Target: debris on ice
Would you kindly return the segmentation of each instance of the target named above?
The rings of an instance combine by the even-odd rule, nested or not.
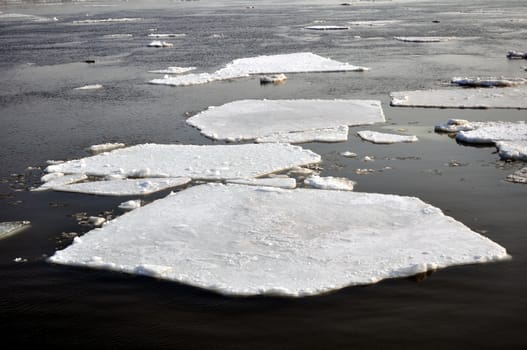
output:
[[[99,144],[90,146],[89,149],[94,154],[98,153],[111,151],[117,149],[126,147],[127,146],[123,143],[106,143],[102,144]]]
[[[188,119],[187,123],[199,129],[206,136],[214,139],[231,141],[250,140],[256,140],[260,142],[278,141],[293,142],[307,142],[311,140],[318,140],[332,142],[343,140],[347,140],[347,125],[367,125],[385,121],[380,101],[374,100],[241,100],[210,108]],[[306,132],[294,135],[298,132]],[[324,131],[319,129],[330,129]]]
[[[275,178],[239,179],[230,179],[225,182],[229,183],[256,186],[275,187],[279,188],[292,189],[296,188],[296,180],[292,178],[286,177],[273,177]]]
[[[311,151],[287,144],[273,143],[263,144],[225,145],[173,145],[145,144],[133,146],[55,165],[51,165],[46,168],[47,172],[79,173],[97,176],[103,176],[115,174],[127,177],[189,177],[193,179],[214,179],[253,178],[299,166],[317,163],[321,160],[319,155]]]
[[[527,167],[525,167],[507,176],[506,180],[510,182],[527,184]]]
[[[141,200],[130,200],[122,203],[118,206],[119,209],[126,210],[130,211],[141,207],[142,203],[141,204]]]
[[[460,77],[454,77],[451,81],[451,83],[457,85],[465,87],[511,87],[525,84],[527,83],[527,79],[521,78],[482,78],[478,77],[474,78]]]
[[[13,221],[11,222],[0,222],[0,240],[8,237],[20,232],[21,231],[29,227],[31,222],[27,221]]]
[[[355,66],[319,56],[309,52],[301,52],[301,53],[261,56],[237,59],[231,62],[221,69],[213,73],[190,74],[174,77],[167,77],[160,79],[151,80],[150,83],[155,84],[177,86],[183,86],[208,83],[208,82],[246,77],[250,75],[259,74],[288,73],[315,72],[333,72],[356,71],[365,71],[369,68]]]
[[[307,26],[303,28],[308,30],[325,31],[333,31],[337,30],[338,31],[344,30],[348,30],[351,28],[348,26],[328,25],[316,25],[312,26]]]
[[[512,50],[507,52],[507,58],[512,59],[527,59],[527,52],[524,52]]]
[[[163,41],[156,40],[151,42],[146,46],[151,47],[159,48],[164,47],[162,48],[169,47],[173,47],[173,44],[165,41]]]
[[[357,133],[362,139],[373,143],[382,144],[388,144],[404,142],[406,143],[411,142],[417,142],[418,138],[414,135],[399,135],[379,132],[367,130],[359,131]]]
[[[196,69],[196,67],[181,67],[173,66],[171,67],[166,68],[168,69],[159,70],[155,70],[149,71],[149,73],[166,74],[180,74],[188,72]]]
[[[405,277],[447,266],[490,262],[509,258],[505,249],[444,214],[438,209],[416,198],[379,194],[304,189],[288,190],[236,185],[207,184],[187,189],[120,216],[99,229],[91,230],[64,250],[58,251],[48,260],[53,263],[81,266],[152,276],[232,295],[280,295],[296,297],[320,294],[350,286],[376,283],[387,278]]]
[[[496,142],[496,146],[498,149],[499,156],[503,159],[508,160],[518,160],[527,161],[527,135],[524,140],[508,141],[500,141]]]
[[[314,188],[328,190],[335,190],[352,191],[356,183],[353,181],[346,178],[338,177],[326,176],[328,177],[323,177],[316,175],[312,175],[304,180],[304,184]]]
[[[277,74],[275,75],[268,75],[260,76],[260,84],[267,84],[271,83],[277,85],[275,84],[280,84],[284,83],[287,79],[287,76],[284,74]]]
[[[137,179],[129,179],[86,182],[66,185],[55,186],[51,188],[56,191],[83,193],[87,194],[113,196],[145,195],[172,188],[184,185],[191,181],[191,179],[187,177],[179,177],[175,178],[159,178]]]
[[[87,85],[75,88],[73,89],[76,90],[94,90],[103,88],[103,85],[99,84],[94,84],[92,85]]]
[[[435,37],[431,36],[429,37],[425,36],[421,37],[403,37],[396,36],[394,39],[405,42],[424,43],[429,43],[444,42],[449,41],[453,39],[453,37]]]

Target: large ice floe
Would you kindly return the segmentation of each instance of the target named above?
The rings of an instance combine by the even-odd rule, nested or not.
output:
[[[382,144],[388,144],[406,142],[406,143],[411,142],[417,142],[418,138],[414,135],[401,135],[385,133],[367,130],[359,131],[357,133],[362,139],[373,143]]]
[[[527,109],[527,84],[515,87],[491,88],[459,89],[447,89],[425,90],[409,91],[391,92],[391,106],[419,107],[444,108],[498,108]]]
[[[199,129],[206,136],[214,139],[231,141],[252,140],[259,142],[281,142],[296,143],[313,141],[336,142],[347,140],[348,132],[348,125],[367,125],[386,121],[385,120],[380,101],[374,100],[239,100],[216,107],[212,107],[188,119],[187,123]]]
[[[237,185],[205,184],[184,190],[123,215],[75,240],[72,245],[54,254],[48,261],[55,263],[119,271],[171,280],[229,295],[277,295],[298,297],[330,292],[347,286],[371,284],[387,278],[405,277],[447,266],[479,263],[507,259],[508,255],[505,249],[444,214],[438,209],[416,198],[391,195],[308,189],[287,190],[274,188]]]
[[[333,72],[356,71],[363,71],[368,70],[368,68],[356,66],[326,58],[307,52],[300,53],[269,55],[236,59],[228,64],[223,68],[213,73],[202,73],[190,74],[173,77],[169,76],[159,79],[154,79],[149,82],[155,84],[177,86],[183,86],[208,83],[214,81],[225,80],[245,77],[256,74],[289,73],[314,72]]]
[[[10,222],[0,222],[0,240],[6,238],[22,231],[30,226],[30,222],[28,221],[14,221]]]
[[[48,166],[45,170],[50,173],[58,172],[66,174],[85,174],[95,176],[114,176],[126,178],[189,177],[193,179],[221,180],[226,179],[252,178],[295,167],[320,162],[321,158],[318,154],[289,144],[275,143],[266,144],[220,145],[174,145],[144,144],[116,150],[76,160]]]

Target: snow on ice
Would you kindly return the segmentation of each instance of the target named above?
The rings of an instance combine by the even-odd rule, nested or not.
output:
[[[30,222],[28,221],[15,221],[11,222],[0,222],[0,240],[6,238],[15,234],[30,226]]]
[[[328,190],[335,190],[352,191],[356,183],[353,181],[346,178],[327,176],[329,177],[321,177],[317,175],[313,175],[308,177],[304,180],[304,184],[314,188]]]
[[[278,141],[293,142],[305,142],[315,140],[333,142],[347,139],[347,125],[367,125],[385,121],[380,101],[374,100],[239,100],[216,107],[212,107],[188,119],[187,123],[201,130],[204,135],[213,139],[234,141],[247,140],[256,140],[260,142],[274,142]],[[325,131],[317,129],[330,129]]]
[[[221,69],[213,73],[190,74],[174,77],[167,77],[160,79],[151,80],[150,83],[163,85],[180,86],[202,84],[215,81],[246,77],[250,75],[259,74],[288,73],[315,72],[333,72],[356,71],[363,71],[368,70],[368,68],[356,66],[326,58],[307,52],[276,55],[268,55],[246,58],[242,58],[234,60]]]
[[[171,280],[229,295],[280,295],[297,297],[324,293],[350,286],[376,283],[383,279],[409,276],[448,266],[490,262],[509,258],[505,249],[444,214],[438,209],[416,198],[379,194],[303,189],[289,190],[237,185],[206,184],[187,189],[125,214],[109,222],[101,228],[90,231],[64,250],[58,251],[48,260],[53,263],[113,270]]]
[[[302,149],[301,147],[278,143],[227,145],[174,145],[144,144],[120,149],[80,159],[48,166],[46,172],[60,172],[68,174],[84,174],[97,176],[118,175],[124,177],[189,177],[193,179],[229,179],[257,177],[298,166],[306,165],[320,162],[320,156],[312,151]]]
[[[191,179],[187,177],[179,177],[177,178],[160,178],[138,179],[128,179],[101,181],[86,182],[66,185],[53,186],[52,189],[56,191],[71,192],[97,195],[116,196],[146,195],[160,191],[184,185],[191,181]]]
[[[357,133],[362,139],[373,143],[382,144],[388,144],[404,142],[417,142],[418,138],[414,135],[399,135],[379,132],[367,130],[364,130]]]

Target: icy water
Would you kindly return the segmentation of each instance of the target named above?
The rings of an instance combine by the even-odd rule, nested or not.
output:
[[[526,220],[527,186],[505,182],[506,176],[526,164],[500,162],[494,147],[473,147],[458,144],[447,136],[432,132],[434,125],[450,119],[525,121],[527,111],[390,108],[389,91],[438,88],[455,76],[525,76],[526,60],[508,61],[504,56],[509,49],[526,50],[527,10],[524,0],[500,1],[359,1],[343,7],[339,1],[287,2],[274,1],[92,2],[39,4],[0,2],[0,150],[0,221],[31,220],[32,228],[0,241],[0,338],[7,349],[21,346],[70,348],[265,349],[339,349],[344,348],[393,349],[521,349],[527,347],[525,315],[527,311],[527,257]],[[28,192],[27,188],[37,184],[47,160],[72,159],[88,155],[86,147],[103,142],[213,144],[183,120],[208,107],[246,98],[350,98],[381,99],[388,123],[371,127],[351,128],[349,142],[332,144],[310,143],[301,145],[322,155],[322,175],[343,176],[357,181],[356,191],[417,196],[508,249],[512,261],[443,269],[425,278],[389,280],[371,286],[348,288],[327,295],[297,299],[264,297],[232,298],[174,283],[131,275],[48,264],[44,259],[72,242],[62,233],[84,233],[92,228],[78,224],[75,213],[121,215],[117,205],[127,199],[52,192]],[[212,72],[235,58],[306,51],[372,69],[363,73],[291,74],[284,86],[260,86],[257,77],[183,88],[149,85],[147,81],[158,76],[147,71],[174,66],[197,66],[199,71]],[[416,144],[376,145],[359,140],[356,130],[404,131],[420,137]],[[351,30],[322,32],[301,29],[310,25],[349,25],[347,22],[389,20],[385,25],[351,25]],[[150,33],[185,33],[186,37],[162,39],[174,43],[174,48],[147,48]],[[451,36],[457,39],[441,43],[406,43],[393,40],[392,36]],[[140,18],[131,22],[78,25],[73,21],[112,18]],[[37,20],[1,16],[6,13],[32,14]],[[73,90],[88,84],[103,84],[102,90]],[[378,170],[368,175],[355,174],[360,167]],[[344,158],[339,153],[349,150],[360,155],[356,158]],[[122,38],[107,37],[113,34],[133,34]],[[363,156],[374,157],[375,162],[363,162]]]

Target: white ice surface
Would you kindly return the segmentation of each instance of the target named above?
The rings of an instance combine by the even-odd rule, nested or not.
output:
[[[158,48],[163,47],[173,47],[173,44],[168,42],[156,40],[151,42],[146,46],[150,47],[154,47]]]
[[[145,195],[171,188],[177,187],[186,184],[192,180],[187,177],[179,177],[177,178],[159,178],[137,179],[133,179],[113,180],[88,182],[66,185],[55,186],[51,189],[57,191],[82,193],[95,195],[118,196]]]
[[[43,184],[37,188],[33,189],[33,191],[40,191],[53,189],[55,187],[66,185],[78,182],[87,179],[87,176],[84,174],[76,174],[66,175],[62,173],[51,173],[46,175],[42,178]],[[55,175],[57,176],[49,177],[51,175]]]
[[[260,83],[263,84],[273,83],[274,84],[279,84],[283,83],[287,80],[287,76],[284,74],[278,74],[274,75],[266,75],[260,76]]]
[[[149,73],[166,74],[180,74],[188,72],[196,69],[196,67],[183,67],[171,66],[173,67],[169,67],[166,69],[149,71]]]
[[[473,130],[480,126],[483,123],[479,122],[469,122],[468,120],[460,119],[448,119],[447,123],[435,125],[435,131],[438,132],[456,133],[462,130],[464,131]]]
[[[286,177],[273,177],[275,178],[241,179],[233,179],[225,181],[228,183],[256,186],[275,187],[279,188],[292,189],[296,188],[296,180],[292,178]]]
[[[391,104],[395,106],[427,107],[442,108],[440,107],[453,108],[504,108],[527,109],[527,86],[523,85],[518,87],[511,87],[495,89],[491,88],[461,89],[448,89],[426,90],[391,92],[392,99]]]
[[[506,159],[527,161],[527,139],[520,141],[500,141],[496,142],[496,146],[499,151],[499,155],[502,159]]]
[[[310,26],[304,27],[304,29],[311,30],[325,31],[327,30],[331,31],[332,30],[348,30],[351,28],[347,26],[329,25],[313,25],[315,26]]]
[[[455,265],[489,262],[509,258],[504,248],[468,228],[417,198],[365,193],[300,189],[291,190],[235,185],[208,184],[194,187],[159,200],[114,219],[101,228],[90,231],[67,248],[56,252],[48,261],[55,263],[113,270],[171,280],[231,295],[252,295],[261,294],[295,296],[313,295],[328,292],[349,286],[375,283],[383,279],[409,276],[429,270]]]
[[[321,158],[318,154],[289,144],[271,143],[264,144],[226,145],[170,145],[146,144],[129,147],[89,157],[53,165],[47,167],[46,172],[81,173],[98,176],[117,175],[122,175],[126,177],[190,177],[194,179],[217,179],[252,178],[295,167],[320,162]]]
[[[304,182],[307,185],[311,187],[326,190],[335,190],[352,191],[354,187],[355,182],[346,178],[327,176],[329,177],[321,177],[317,175],[312,175],[305,179]]]
[[[401,135],[385,133],[367,130],[363,130],[356,133],[364,140],[379,144],[388,144],[404,142],[417,142],[418,138],[414,135]]]
[[[422,36],[416,37],[400,37],[398,36],[393,38],[397,40],[405,42],[425,43],[429,43],[442,42],[449,41],[453,39],[452,37],[437,37],[429,36],[431,37],[426,36],[420,37]]]
[[[183,33],[171,33],[163,34],[151,33],[153,34],[149,34],[148,37],[157,38],[175,38],[184,37],[187,35]]]
[[[187,123],[201,130],[203,134],[210,138],[233,141],[258,139],[259,142],[277,141],[281,140],[285,142],[305,142],[324,138],[330,142],[335,136],[338,140],[347,139],[347,130],[338,128],[344,125],[367,125],[385,121],[380,101],[374,100],[241,100],[228,103],[218,107],[212,107],[188,119]],[[296,135],[286,135],[284,134],[304,131],[308,132]],[[334,130],[318,131],[312,130],[334,128]]]
[[[127,146],[123,143],[106,143],[102,144],[99,144],[90,146],[89,149],[91,152],[96,153],[112,151],[113,150],[126,147]]]
[[[276,133],[257,138],[256,142],[260,143],[277,142],[291,143],[322,142],[344,142],[348,140],[349,127],[345,125],[333,128],[317,129],[302,131]]]
[[[94,84],[92,85],[87,85],[75,88],[73,89],[76,90],[94,90],[103,88],[103,85],[99,84]]]
[[[470,143],[487,144],[494,143],[498,141],[527,141],[527,124],[523,121],[518,122],[480,122],[476,128],[472,130],[463,131],[463,129],[456,134],[456,140],[463,142]]]
[[[141,207],[141,200],[130,200],[122,203],[118,206],[119,209],[126,210],[133,210]]]
[[[214,81],[246,77],[252,74],[291,73],[310,72],[326,72],[361,71],[368,70],[368,68],[356,66],[326,58],[307,52],[276,55],[261,56],[237,59],[231,62],[221,69],[213,73],[190,74],[174,77],[167,77],[160,79],[151,80],[150,83],[155,84],[178,86],[182,86],[198,84],[202,84]]]
[[[0,222],[0,240],[8,237],[17,233],[26,228],[30,226],[30,222],[28,221],[14,221],[12,222]]]

